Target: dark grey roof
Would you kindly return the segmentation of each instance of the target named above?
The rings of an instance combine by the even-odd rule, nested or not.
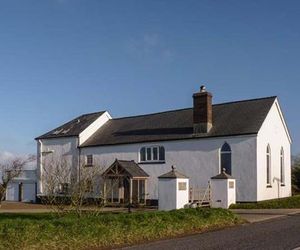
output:
[[[149,177],[149,175],[135,162],[133,160],[131,161],[120,160],[116,159],[114,163],[103,173],[103,176],[107,175],[107,174],[110,170],[112,168],[116,166],[116,164],[122,168],[127,172],[130,177]]]
[[[224,172],[221,173],[213,177],[210,178],[212,179],[234,179],[231,175],[227,174]]]
[[[276,98],[277,97],[267,97],[263,98],[241,101],[213,105],[213,127],[208,134],[193,135],[193,112],[192,108],[164,112],[123,118],[112,119],[107,122],[89,139],[81,147],[122,144],[159,141],[213,137],[242,135],[249,134],[257,134],[269,111]]]
[[[159,178],[165,178],[169,179],[180,178],[189,178],[183,174],[179,172],[174,168],[172,166],[172,170],[169,172],[158,177]]]
[[[53,138],[64,137],[77,136],[106,111],[102,111],[100,112],[99,112],[87,114],[82,115],[68,122],[63,125],[56,128],[47,133],[36,138],[37,139],[44,139]]]

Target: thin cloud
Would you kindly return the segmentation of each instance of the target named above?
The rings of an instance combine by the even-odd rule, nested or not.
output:
[[[130,53],[134,56],[144,60],[146,59],[157,58],[155,59],[161,60],[165,62],[171,62],[173,58],[173,53],[169,47],[165,44],[165,42],[162,37],[155,33],[149,34],[147,33],[140,37],[136,37],[129,40],[127,44],[127,48]]]

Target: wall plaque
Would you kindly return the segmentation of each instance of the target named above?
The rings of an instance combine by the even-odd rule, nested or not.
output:
[[[179,189],[180,191],[184,191],[187,190],[187,183],[185,182],[179,182],[178,185],[179,185]]]

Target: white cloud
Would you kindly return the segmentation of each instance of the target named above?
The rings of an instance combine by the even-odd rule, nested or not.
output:
[[[0,163],[4,163],[4,164],[9,162],[14,159],[14,158],[19,157],[26,159],[28,156],[29,155],[21,154],[16,154],[11,152],[5,151],[0,151]],[[25,169],[29,170],[36,169],[36,160],[33,161],[29,162],[28,162],[25,167]]]
[[[169,47],[166,44],[163,38],[157,34],[155,33],[147,33],[139,37],[132,38],[128,41],[127,46],[127,48],[132,55],[141,59],[145,60],[153,58],[157,59],[164,62],[171,62],[173,58],[173,53]]]
[[[10,152],[6,151],[1,151],[0,154],[0,161],[7,161],[13,159],[15,156],[16,158],[16,155]]]

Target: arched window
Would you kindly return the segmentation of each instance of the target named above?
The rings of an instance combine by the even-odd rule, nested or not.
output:
[[[271,183],[271,152],[270,145],[267,146],[266,155],[266,175],[267,179],[266,177],[267,185],[269,185],[270,187]]]
[[[161,163],[165,162],[165,150],[163,146],[152,146],[148,147],[142,147],[140,150],[140,163],[147,162],[157,162]]]
[[[229,144],[228,143],[224,143],[221,149],[220,156],[221,161],[220,162],[221,172],[223,168],[224,170],[225,168],[225,172],[230,175],[232,174],[231,157],[231,148]]]
[[[284,165],[284,150],[282,146],[280,153],[280,177],[281,185],[284,185],[285,184],[285,180]]]

